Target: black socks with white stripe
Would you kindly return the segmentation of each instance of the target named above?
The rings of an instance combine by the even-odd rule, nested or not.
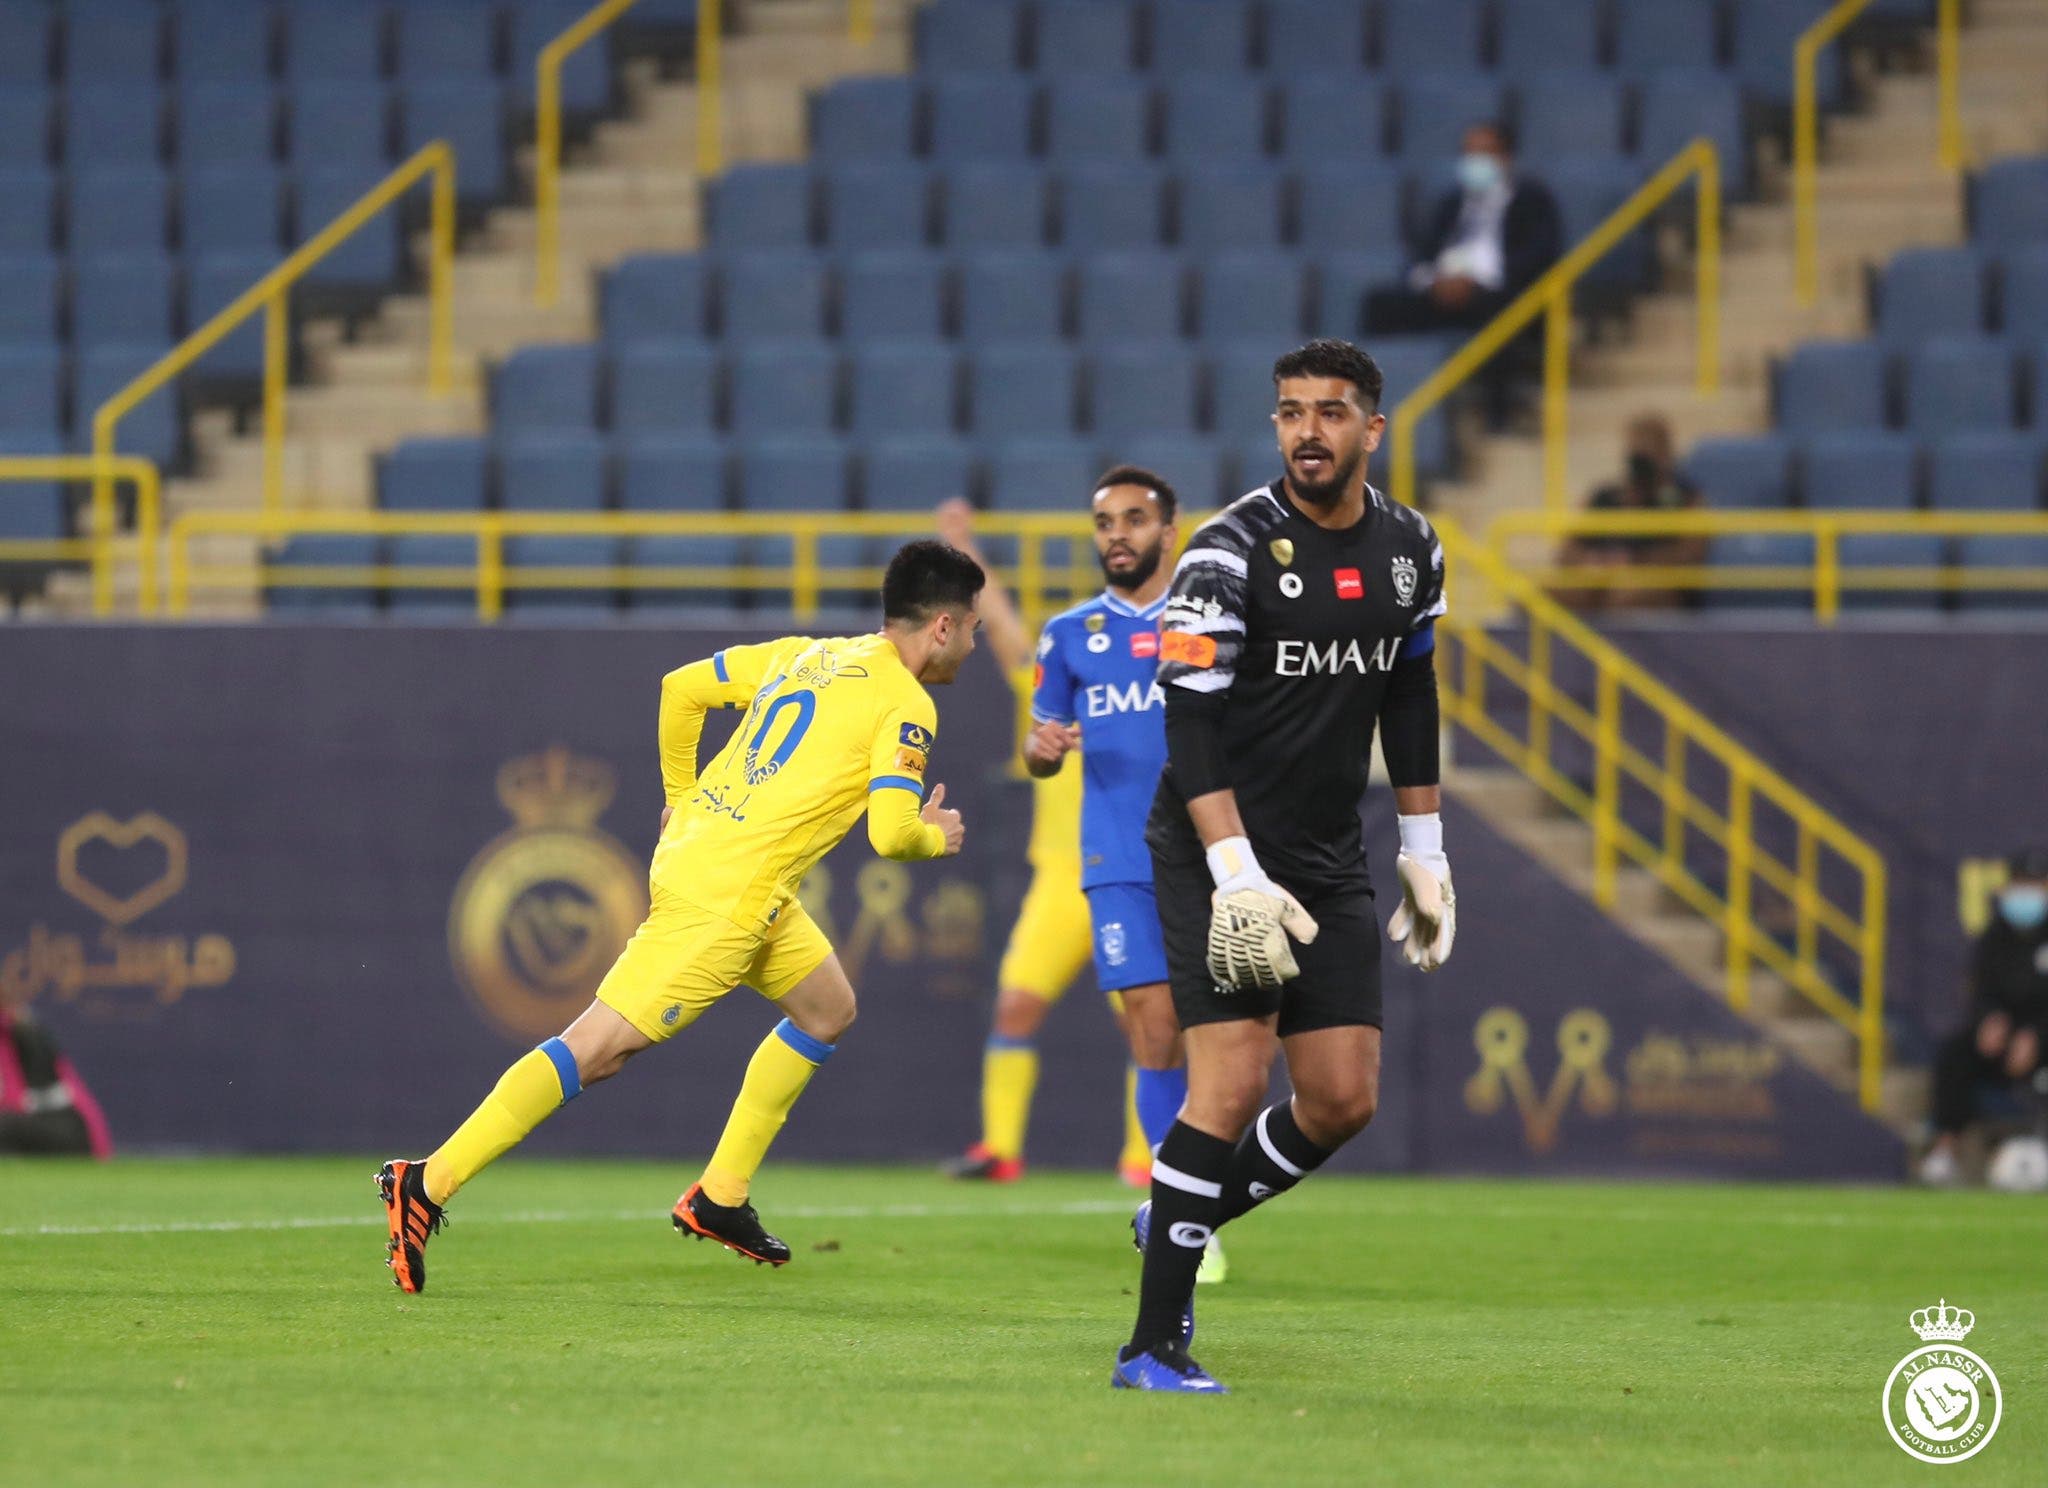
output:
[[[1290,1099],[1261,1112],[1236,1146],[1222,1189],[1216,1226],[1220,1227],[1274,1196],[1287,1191],[1322,1164],[1332,1153],[1312,1143],[1295,1123]]]
[[[1219,1220],[1224,1178],[1232,1170],[1233,1144],[1176,1120],[1157,1150],[1152,1169],[1150,1228],[1144,1257],[1139,1311],[1131,1342],[1132,1353],[1181,1338],[1182,1317],[1191,1296],[1206,1243]]]

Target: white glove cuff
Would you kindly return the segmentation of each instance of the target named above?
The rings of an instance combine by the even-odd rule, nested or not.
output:
[[[1414,859],[1423,860],[1443,857],[1443,830],[1440,814],[1397,815],[1397,825],[1402,850]]]
[[[1206,858],[1215,885],[1220,888],[1228,881],[1247,876],[1264,877],[1247,836],[1239,835],[1221,839],[1206,849]]]

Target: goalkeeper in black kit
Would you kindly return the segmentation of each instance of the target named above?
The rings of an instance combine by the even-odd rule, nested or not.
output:
[[[1367,1125],[1377,1105],[1382,1023],[1378,932],[1358,814],[1376,727],[1399,811],[1401,901],[1387,927],[1409,963],[1431,971],[1451,953],[1455,910],[1440,821],[1434,620],[1444,613],[1442,547],[1427,520],[1366,485],[1367,458],[1383,437],[1382,374],[1368,355],[1346,343],[1321,339],[1277,361],[1275,424],[1285,478],[1240,498],[1195,533],[1177,568],[1163,621],[1158,679],[1165,693],[1168,757],[1147,826],[1173,999],[1185,1035],[1189,1096],[1154,1158],[1151,1196],[1132,1221],[1144,1262],[1138,1321],[1112,1375],[1116,1387],[1221,1394],[1224,1388],[1191,1358],[1193,1285],[1207,1239],[1216,1228],[1294,1186]],[[1276,1042],[1286,1057],[1293,1098],[1261,1111]]]

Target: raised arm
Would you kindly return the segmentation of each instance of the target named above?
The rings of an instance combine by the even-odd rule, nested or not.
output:
[[[1032,640],[1000,574],[979,548],[973,537],[973,508],[965,499],[955,497],[940,504],[936,511],[938,532],[946,542],[973,557],[988,574],[988,582],[980,596],[981,635],[1005,673],[1014,674],[1031,663]]]

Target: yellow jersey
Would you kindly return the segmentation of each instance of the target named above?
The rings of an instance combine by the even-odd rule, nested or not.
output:
[[[938,857],[944,852],[944,834],[918,817],[928,757],[936,736],[935,705],[885,635],[824,639],[797,637],[728,649],[665,676],[659,730],[665,793],[673,812],[655,852],[651,876],[654,888],[749,927],[770,919],[820,858],[840,841],[865,809],[876,851],[901,861]],[[726,746],[699,774],[696,761],[706,710],[714,706],[747,710]]]
[[[1026,861],[1036,870],[1057,872],[1072,877],[1078,886],[1081,866],[1080,838],[1082,803],[1082,775],[1077,754],[1067,767],[1048,777],[1032,777],[1032,821],[1027,843]],[[1013,673],[1010,679],[1018,701],[1020,739],[1032,726],[1028,707],[1034,680],[1032,667],[1024,667]]]

